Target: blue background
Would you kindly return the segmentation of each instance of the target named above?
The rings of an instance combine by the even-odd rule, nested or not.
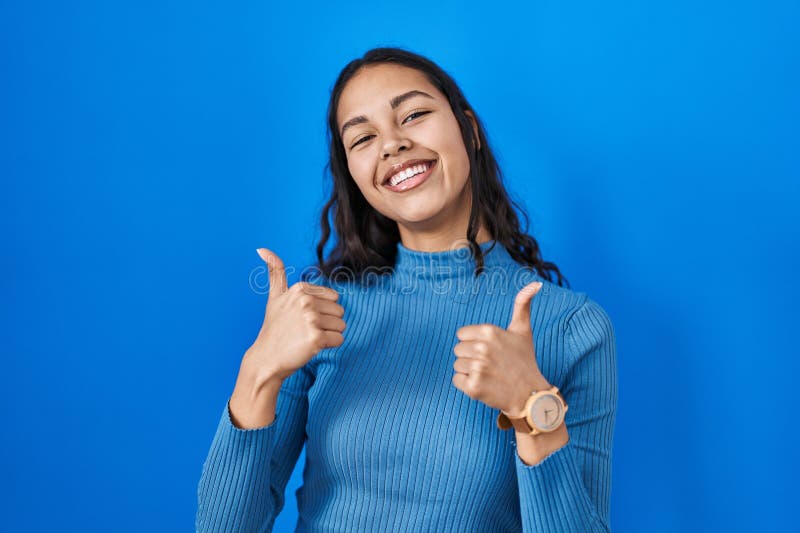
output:
[[[4,2],[0,7],[0,172],[2,176],[2,436],[0,513],[3,531],[191,531],[200,470],[244,352],[256,337],[267,297],[251,285],[263,272],[255,248],[266,245],[297,268],[312,261],[324,198],[325,112],[330,88],[344,63],[376,45],[400,45],[433,58],[454,76],[484,122],[513,195],[524,204],[546,257],[608,311],[616,328],[620,385],[613,468],[612,526],[615,531],[781,531],[796,525],[797,448],[797,311],[800,76],[797,2],[536,2],[501,8],[478,2],[324,3],[291,7],[254,2],[218,5],[189,2]],[[300,484],[302,454],[275,531],[291,531],[296,518],[294,491]]]

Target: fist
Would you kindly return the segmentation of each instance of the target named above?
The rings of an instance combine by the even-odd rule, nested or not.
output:
[[[305,282],[297,282],[289,288],[283,262],[275,253],[265,248],[260,248],[256,251],[268,266],[270,287],[264,320],[257,338],[245,356],[251,364],[255,364],[267,375],[284,379],[303,366],[323,348],[340,346],[344,340],[342,333],[346,325],[343,320],[344,308],[337,303],[339,295],[334,289]]]
[[[542,282],[533,282],[522,288],[516,296],[511,320],[505,329],[489,323],[462,326],[455,333],[460,342],[455,345],[453,350],[456,356],[452,381],[453,385],[470,397],[480,401],[493,408],[500,409],[512,414],[520,413],[533,390],[541,390],[550,386],[539,370],[534,349],[533,333],[530,322],[530,302],[542,287]]]

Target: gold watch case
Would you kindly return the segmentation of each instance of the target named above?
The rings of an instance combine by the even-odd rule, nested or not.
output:
[[[551,432],[559,428],[563,423],[568,407],[557,387],[553,386],[549,389],[533,392],[526,402],[522,416],[512,416],[501,410],[497,420],[498,427],[503,431],[514,427],[516,431],[533,435]]]

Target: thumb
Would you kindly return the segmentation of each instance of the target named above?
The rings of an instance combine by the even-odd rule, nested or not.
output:
[[[284,265],[281,259],[274,253],[268,249],[264,248],[259,248],[256,250],[259,255],[267,264],[269,275],[270,292],[279,295],[288,291],[288,283]]]
[[[512,317],[507,328],[507,331],[521,335],[527,334],[531,334],[530,315],[530,303],[533,297],[538,293],[542,286],[542,283],[537,281],[527,285],[520,290],[515,299]]]

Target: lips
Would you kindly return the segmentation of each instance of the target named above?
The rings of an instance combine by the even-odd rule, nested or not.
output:
[[[437,160],[434,159],[412,159],[396,165],[392,166],[385,175],[381,183],[383,186],[389,181],[391,177],[400,172],[408,168],[421,164],[425,163],[430,164]]]

